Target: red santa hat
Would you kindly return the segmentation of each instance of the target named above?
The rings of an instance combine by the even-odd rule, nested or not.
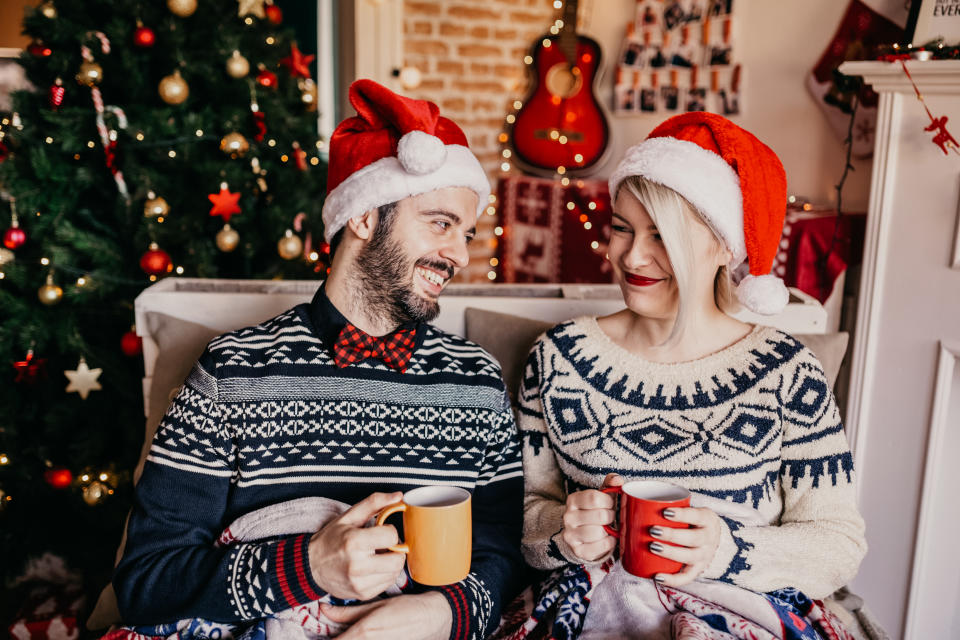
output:
[[[690,112],[670,118],[653,130],[645,141],[630,148],[609,180],[610,195],[615,198],[620,185],[628,176],[641,176],[676,191],[691,203],[733,256],[729,266],[732,275],[746,262],[750,273],[740,280],[736,296],[749,310],[766,315],[778,314],[787,305],[789,295],[783,281],[770,273],[779,244],[786,210],[786,176],[781,162],[775,153],[752,134],[721,116],[705,112]]]
[[[358,114],[341,122],[332,135],[329,144],[328,192],[323,207],[324,234],[328,242],[349,220],[377,207],[416,195],[447,187],[468,187],[478,195],[477,216],[488,206],[489,182],[479,162],[468,148],[465,134],[454,122],[439,115],[439,108],[432,102],[404,97],[371,80],[359,79],[350,86],[349,99]]]

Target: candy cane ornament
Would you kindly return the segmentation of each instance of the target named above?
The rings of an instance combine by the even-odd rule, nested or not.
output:
[[[118,191],[126,201],[130,201],[129,192],[122,172],[117,165],[116,159],[117,129],[108,129],[105,122],[105,113],[110,112],[116,119],[118,129],[126,129],[128,125],[128,120],[122,108],[112,105],[104,105],[102,94],[96,84],[90,84],[92,100],[96,111],[96,127],[99,134],[105,155],[105,164],[110,171],[117,185]],[[110,43],[106,35],[101,32],[92,32],[100,41],[103,54],[110,54]],[[89,47],[81,45],[81,54],[84,60],[91,63],[95,60]]]

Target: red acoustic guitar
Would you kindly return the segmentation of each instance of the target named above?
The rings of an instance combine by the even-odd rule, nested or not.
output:
[[[563,10],[563,27],[557,35],[545,34],[531,48],[532,63],[529,67],[531,71],[532,89],[516,116],[511,137],[517,163],[531,172],[553,176],[561,165],[569,175],[587,174],[598,167],[608,147],[610,133],[608,124],[600,103],[594,95],[594,88],[599,78],[601,51],[599,44],[592,39],[576,33],[577,0],[566,0]]]

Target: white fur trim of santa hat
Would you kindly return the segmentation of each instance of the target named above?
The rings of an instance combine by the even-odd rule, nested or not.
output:
[[[490,183],[479,161],[466,146],[455,144],[445,145],[439,138],[421,131],[410,131],[400,139],[396,156],[384,157],[354,172],[327,194],[322,213],[325,228],[324,233],[327,243],[350,220],[380,206],[438,189],[450,187],[467,187],[478,195],[477,216],[489,205]]]

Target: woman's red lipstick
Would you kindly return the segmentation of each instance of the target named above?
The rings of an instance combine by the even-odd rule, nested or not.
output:
[[[656,284],[662,280],[658,279],[655,279],[633,274],[626,273],[625,276],[626,281],[630,284],[636,286],[650,286]]]

